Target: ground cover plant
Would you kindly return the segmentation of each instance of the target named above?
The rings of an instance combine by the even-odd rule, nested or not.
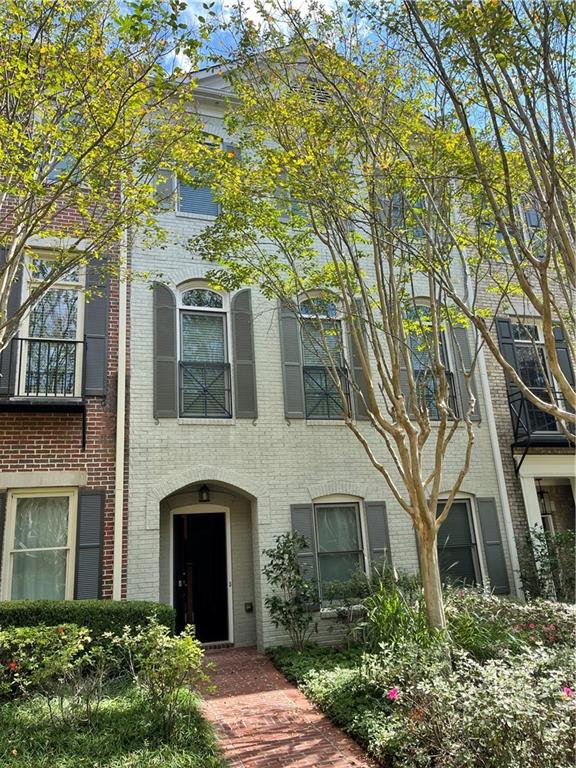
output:
[[[389,578],[377,584],[358,625],[355,646],[340,650],[311,646],[303,650],[277,649],[270,654],[278,667],[314,702],[386,768],[460,768],[467,765],[488,768],[561,768],[573,765],[576,706],[573,659],[575,607],[543,600],[522,604],[478,590],[451,589],[446,592],[447,633],[424,632],[416,590],[408,600]]]
[[[71,624],[52,626],[10,627],[0,631],[0,765],[21,768],[25,766],[65,768],[125,768],[155,766],[170,768],[219,768],[224,765],[211,729],[200,713],[198,689],[208,687],[208,682],[202,649],[190,628],[176,636],[152,615],[148,620],[135,626],[126,625],[121,631],[94,635],[86,628]]]

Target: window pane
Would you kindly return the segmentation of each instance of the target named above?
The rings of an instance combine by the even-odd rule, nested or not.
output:
[[[212,192],[209,187],[197,187],[179,181],[178,188],[178,207],[181,212],[195,213],[203,215],[217,216],[218,212],[218,204],[214,199]]]
[[[208,289],[192,289],[182,293],[182,303],[186,306],[217,308],[222,308],[223,304],[222,296]]]
[[[318,538],[318,552],[338,552],[360,550],[358,530],[358,511],[356,505],[346,506],[317,506],[316,511]]]
[[[78,291],[71,289],[52,289],[47,292],[31,310],[29,326],[29,336],[39,338],[51,338],[76,339],[77,327],[78,297]]]
[[[181,368],[182,372],[181,395],[181,415],[185,417],[218,417],[227,418],[231,416],[230,401],[229,367],[221,364],[190,364],[183,363]]]
[[[18,550],[47,547],[59,547],[67,545],[68,533],[68,512],[69,498],[64,496],[58,497],[17,498],[14,547]]]
[[[468,545],[472,543],[472,537],[469,522],[468,507],[466,502],[455,502],[451,507],[447,518],[442,524],[438,533],[438,546],[451,545]],[[444,508],[444,503],[438,504],[438,514],[440,514]]]
[[[463,547],[453,547],[439,548],[438,554],[440,571],[443,582],[473,585],[477,583],[476,578],[472,547]]]
[[[322,365],[329,366],[334,364],[341,365],[342,353],[341,329],[339,321],[322,321],[322,329],[318,325],[318,321],[306,321],[306,327],[302,329],[303,361],[304,366],[317,366]],[[325,343],[328,351],[323,348]]]
[[[347,553],[345,554],[319,554],[320,583],[324,586],[331,582],[339,581],[344,582],[350,580],[353,575],[362,565],[360,553]]]
[[[181,316],[182,328],[182,360],[193,362],[225,362],[224,318],[220,315],[198,314],[183,312]]]
[[[11,599],[15,600],[26,599],[65,599],[67,554],[66,550],[48,550],[37,552],[20,552],[14,553],[12,580]]]
[[[305,395],[306,417],[312,419],[341,419],[343,415],[343,408],[342,399],[338,389],[332,378],[328,369],[323,367],[304,367],[304,389]]]

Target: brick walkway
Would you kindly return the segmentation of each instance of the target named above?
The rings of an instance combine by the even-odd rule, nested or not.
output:
[[[374,763],[367,759],[361,749],[323,715],[293,686],[278,672],[267,658],[252,649],[239,648],[210,652],[207,658],[216,665],[210,676],[218,689],[208,697],[204,705],[205,714],[216,726],[221,744],[232,768],[374,768]]]

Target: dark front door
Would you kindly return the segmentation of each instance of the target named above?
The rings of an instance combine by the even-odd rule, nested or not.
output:
[[[217,642],[229,640],[228,613],[228,582],[226,548],[226,527],[224,512],[181,515],[174,515],[174,583],[175,606],[177,614],[177,630],[181,631],[187,623],[195,626],[197,638],[202,642]]]

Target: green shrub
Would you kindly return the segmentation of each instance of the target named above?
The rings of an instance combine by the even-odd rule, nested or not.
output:
[[[576,572],[574,566],[576,547],[575,531],[569,530],[552,533],[535,526],[529,532],[519,554],[521,563],[520,574],[524,593],[528,599],[545,598],[574,604],[576,598]]]
[[[95,640],[107,632],[120,634],[125,626],[134,626],[145,623],[150,616],[155,616],[158,622],[174,633],[175,621],[175,610],[170,606],[164,604],[140,601],[115,601],[103,600],[57,601],[39,600],[37,601],[12,601],[0,602],[0,629],[11,627],[28,627],[41,625],[54,626],[65,624],[72,624],[89,629]]]
[[[312,611],[318,599],[318,589],[316,583],[305,578],[302,573],[297,553],[308,546],[307,539],[295,533],[285,533],[276,537],[274,547],[264,550],[263,554],[268,560],[261,570],[269,585],[273,588],[273,592],[265,598],[264,602],[274,626],[283,628],[289,636],[294,647],[302,649],[310,638],[313,630],[312,621]]]
[[[120,636],[112,637],[111,642],[124,653],[130,671],[148,706],[161,717],[164,735],[169,739],[172,734],[183,688],[189,691],[196,689],[200,683],[207,683],[208,679],[203,668],[204,650],[194,636],[194,629],[190,625],[178,636],[172,635],[167,628],[152,617],[146,625],[133,628],[126,628]]]

